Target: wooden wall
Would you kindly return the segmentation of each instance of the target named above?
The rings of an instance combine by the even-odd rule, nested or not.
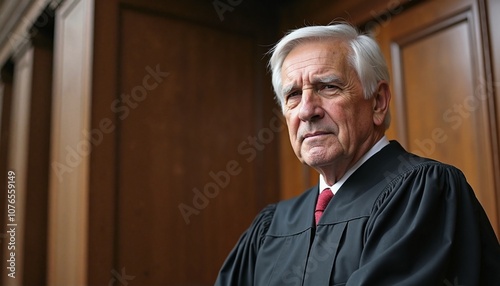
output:
[[[12,91],[14,67],[13,61],[8,61],[1,69],[0,74],[1,78],[0,85],[1,106],[0,145],[0,158],[3,158],[0,162],[0,171],[4,174],[8,174],[9,167],[6,159],[9,153],[9,144],[12,107]],[[8,250],[7,245],[9,237],[6,232],[7,230],[4,223],[7,219],[7,214],[8,208],[7,204],[2,203],[0,206],[0,219],[2,222],[0,230],[0,256],[2,259],[1,265],[3,266],[3,259]],[[0,176],[0,194],[3,198],[7,198],[8,190],[7,184],[8,180],[8,176]],[[0,285],[3,285],[3,279],[0,279]]]
[[[465,173],[479,200],[485,209],[498,234],[499,216],[497,196],[499,189],[499,147],[494,140],[497,136],[495,102],[492,85],[491,63],[487,60],[490,56],[489,39],[486,27],[481,20],[484,7],[473,1],[442,1],[425,3],[406,12],[404,17],[394,18],[378,35],[387,58],[392,64],[395,101],[393,112],[397,137],[410,151],[448,163],[458,167]]]
[[[25,238],[25,229],[23,226],[26,221],[26,209],[15,207],[24,205],[28,195],[27,186],[28,179],[27,175],[29,159],[28,158],[29,122],[31,90],[33,63],[33,47],[30,45],[24,45],[14,57],[15,67],[14,71],[12,91],[11,114],[9,133],[9,148],[7,157],[8,169],[14,171],[15,193],[16,196],[14,202],[9,202],[11,209],[15,209],[15,215],[9,223],[13,223],[8,228],[5,224],[5,231],[10,243],[11,233],[15,239],[15,262],[18,267],[22,267],[24,258]],[[7,252],[10,256],[10,252],[4,251],[3,270],[11,263],[7,261]],[[21,285],[24,279],[20,276],[16,283],[10,285]],[[7,281],[7,276],[3,276],[4,281]],[[6,243],[4,243],[5,249],[8,249]],[[7,234],[7,228],[11,232]],[[4,203],[8,200],[2,200]]]
[[[166,4],[162,1],[96,1],[96,22],[95,43],[92,129],[103,130],[101,139],[95,144],[91,158],[89,226],[89,262],[88,275],[90,284],[106,283],[122,272],[134,277],[133,283],[144,285],[158,284],[175,285],[210,285],[228,252],[259,210],[279,196],[277,148],[280,122],[272,111],[274,104],[266,70],[265,52],[272,42],[274,18],[269,11],[260,14],[261,3],[244,2],[219,15],[212,4],[189,1]],[[107,122],[110,128],[99,128]]]
[[[47,22],[43,29],[39,29],[32,39],[33,49],[33,70],[31,90],[28,145],[27,188],[25,205],[30,207],[25,209],[25,221],[24,225],[26,240],[24,248],[23,269],[30,269],[29,275],[25,275],[23,281],[24,285],[34,285],[47,279],[47,269],[46,265],[47,257],[48,211],[48,198],[50,145],[52,99],[53,31],[53,18],[47,18]]]
[[[88,217],[89,175],[91,171],[89,164],[92,149],[89,138],[92,94],[91,95],[93,56],[92,44],[93,40],[93,1],[76,0],[64,2],[57,10],[55,15],[54,70],[52,108],[51,152],[50,167],[48,248],[48,275],[47,280],[49,285],[87,285],[87,278],[85,272],[88,267],[87,263],[88,251]]]

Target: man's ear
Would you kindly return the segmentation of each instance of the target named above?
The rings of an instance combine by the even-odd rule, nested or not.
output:
[[[390,104],[391,96],[389,85],[386,81],[383,80],[378,83],[376,91],[372,99],[373,101],[373,116],[374,124],[378,126],[384,125],[385,120],[386,116],[389,116],[389,108]]]

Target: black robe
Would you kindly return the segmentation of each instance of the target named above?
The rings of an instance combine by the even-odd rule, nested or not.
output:
[[[298,197],[269,206],[260,212],[248,230],[243,234],[223,265],[215,284],[240,286],[249,285],[385,285],[450,285],[500,285],[500,246],[486,215],[462,173],[454,167],[407,153],[397,142],[393,141],[373,156],[351,175],[329,203],[317,227],[314,226],[314,210],[319,191],[317,186],[310,189]]]

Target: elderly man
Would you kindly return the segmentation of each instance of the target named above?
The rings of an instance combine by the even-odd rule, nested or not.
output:
[[[222,267],[215,285],[471,285],[500,285],[500,246],[487,217],[462,173],[454,167],[408,153],[395,141],[389,142],[384,133],[389,124],[389,103],[391,98],[387,66],[376,42],[346,23],[302,28],[287,34],[274,48],[270,62],[274,89],[285,116],[292,146],[298,159],[320,172],[319,184],[295,198],[265,207],[242,236]]]

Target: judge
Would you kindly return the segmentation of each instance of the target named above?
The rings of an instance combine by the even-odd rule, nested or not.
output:
[[[298,159],[319,172],[319,184],[295,198],[270,205],[260,212],[226,259],[217,278],[216,285],[357,285],[500,285],[500,246],[486,215],[461,171],[454,167],[409,153],[395,141],[388,142],[384,132],[390,124],[389,107],[391,98],[388,69],[378,46],[372,38],[360,34],[349,24],[334,24],[326,26],[314,26],[302,28],[289,33],[274,47],[270,61],[273,86],[287,123],[291,144]]]

